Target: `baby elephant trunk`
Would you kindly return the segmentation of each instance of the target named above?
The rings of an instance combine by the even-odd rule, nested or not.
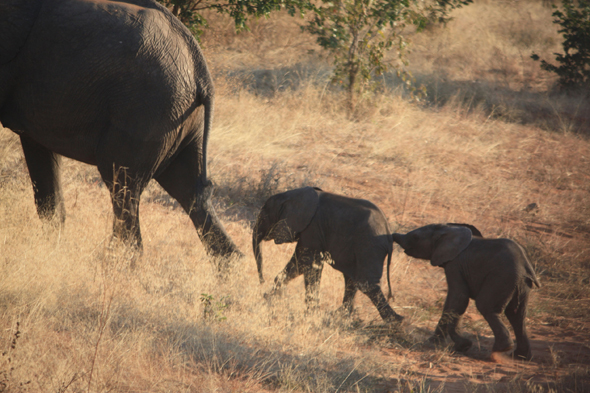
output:
[[[407,247],[407,235],[398,233],[394,233],[390,236],[392,237],[392,241],[397,243],[398,244],[404,249],[408,248]]]

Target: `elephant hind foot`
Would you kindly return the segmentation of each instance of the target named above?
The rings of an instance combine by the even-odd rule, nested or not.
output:
[[[404,317],[392,311],[393,313],[384,318],[383,318],[386,323],[391,324],[400,324],[403,322],[404,318]]]
[[[506,352],[510,351],[515,348],[514,347],[514,342],[508,336],[507,338],[500,340],[496,339],[493,346],[492,351],[493,352]]]
[[[446,345],[446,338],[451,338],[454,343],[454,347],[453,350],[457,352],[464,352],[470,349],[472,345],[472,341],[459,335],[455,330],[450,328],[437,326],[434,335],[429,338],[428,342],[432,344],[441,345]]]
[[[472,345],[472,341],[468,339],[462,337],[458,337],[453,339],[454,344],[453,351],[458,352],[465,352],[470,349]],[[442,346],[447,346],[447,341],[445,335],[439,334],[435,334],[430,337],[426,342],[431,345]]]
[[[462,337],[458,337],[454,339],[455,344],[454,346],[454,350],[458,352],[465,352],[470,349],[472,345],[472,341],[468,339]]]
[[[517,346],[517,348],[512,355],[514,359],[519,360],[523,360],[530,361],[532,358],[532,353],[530,349],[530,348],[525,349],[521,350]]]
[[[434,335],[430,337],[427,341],[428,344],[437,345],[442,345],[446,344],[446,339],[444,335],[434,334]]]

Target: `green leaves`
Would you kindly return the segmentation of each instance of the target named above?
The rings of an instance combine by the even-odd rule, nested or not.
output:
[[[410,73],[404,68],[407,64],[406,55],[408,44],[402,33],[406,25],[413,25],[420,31],[430,23],[448,20],[447,14],[449,10],[472,2],[472,0],[437,0],[425,6],[423,1],[415,0],[320,0],[315,2],[311,10],[315,15],[303,29],[317,36],[317,42],[333,56],[335,69],[332,82],[341,85],[347,89],[349,96],[349,104],[353,108],[355,97],[367,87],[372,87],[375,77],[383,74],[393,67],[410,88],[411,93],[416,89],[410,84],[413,79]],[[396,56],[387,56],[392,49],[396,52]]]
[[[448,10],[471,3],[473,0],[434,0],[427,2],[420,0],[313,0],[231,0],[160,0],[198,36],[207,25],[206,21],[200,14],[201,10],[212,9],[233,17],[237,31],[247,29],[246,23],[249,17],[267,17],[274,11],[285,9],[292,15],[309,13],[313,14],[303,29],[317,37],[317,43],[330,54],[333,60],[334,70],[332,82],[345,88],[348,93],[350,106],[354,107],[355,97],[366,89],[375,86],[374,77],[385,73],[394,67],[411,92],[415,91],[411,74],[404,68],[407,64],[406,55],[408,44],[401,32],[408,25],[413,25],[419,31],[431,23],[448,21]],[[388,55],[391,50],[395,50],[395,56]]]
[[[227,319],[224,313],[228,306],[229,297],[224,296],[217,300],[212,295],[205,293],[201,293],[201,302],[203,306],[203,317],[206,321],[215,322],[221,322]]]
[[[229,15],[233,19],[237,31],[243,30],[247,30],[247,22],[250,17],[268,17],[271,12],[286,9],[292,16],[311,8],[311,6],[308,0],[225,0],[221,1],[215,0],[157,0],[163,4],[186,25],[190,28],[197,37],[202,34],[203,29],[207,27],[207,20],[202,16],[201,12],[208,9],[215,10],[220,13]]]
[[[554,23],[558,24],[562,27],[557,31],[562,34],[564,38],[562,45],[565,54],[555,53],[556,61],[561,65],[557,66],[549,63],[541,59],[541,68],[548,71],[556,73],[559,77],[559,83],[562,88],[569,89],[586,89],[590,88],[590,0],[579,0],[575,2],[572,0],[562,0],[563,11],[554,6],[555,10],[552,15],[555,17]],[[540,60],[538,55],[534,54],[530,57],[536,61]]]
[[[313,5],[312,12],[316,15],[302,28],[317,37],[318,44],[328,51],[334,59],[334,73],[332,82],[343,86],[347,89],[351,106],[353,105],[355,94],[361,91],[374,76],[383,74],[392,66],[392,62],[385,60],[387,52],[396,46],[398,53],[402,52],[405,41],[399,39],[401,31],[407,22],[411,20],[411,14],[407,12],[409,5],[409,0],[321,0]]]

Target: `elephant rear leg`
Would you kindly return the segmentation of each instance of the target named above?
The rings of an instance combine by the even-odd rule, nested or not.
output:
[[[385,322],[390,323],[400,323],[404,318],[400,315],[395,312],[388,303],[379,285],[380,284],[357,284],[357,287],[366,295],[367,295],[377,309],[380,315]]]
[[[506,326],[500,319],[500,315],[504,309],[507,302],[502,299],[497,299],[492,291],[486,291],[484,286],[480,291],[480,293],[476,299],[476,307],[486,320],[491,328],[495,338],[494,344],[492,350],[494,352],[503,352],[510,351],[514,345],[509,332]]]
[[[142,249],[142,243],[139,219],[139,204],[141,194],[148,180],[125,167],[113,165],[109,168],[99,164],[98,168],[102,178],[110,191],[114,214],[113,233],[114,237],[127,245],[138,249]]]
[[[516,292],[508,304],[504,312],[513,328],[516,339],[516,349],[514,352],[514,357],[518,359],[530,360],[532,358],[532,354],[525,324],[526,314],[529,294],[529,290],[527,287],[522,293]]]
[[[65,218],[65,208],[61,190],[59,169],[61,157],[29,138],[23,135],[20,139],[33,187],[35,202],[37,208],[38,214],[42,220],[63,225]]]
[[[201,176],[200,167],[201,151],[198,143],[194,142],[183,149],[164,170],[155,177],[156,181],[167,191],[169,195],[176,199],[187,213],[196,229],[198,234],[208,253],[214,256],[228,257],[233,254],[243,256],[226,231],[218,218],[210,200],[213,190],[211,183],[206,180],[205,176]]]

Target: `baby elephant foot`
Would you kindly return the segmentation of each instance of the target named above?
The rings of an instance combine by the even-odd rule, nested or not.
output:
[[[263,297],[266,301],[270,301],[278,295],[282,294],[281,293],[281,289],[274,288],[270,290],[270,291],[263,294]]]
[[[531,352],[530,348],[525,349],[521,350],[518,346],[517,348],[513,354],[514,359],[519,360],[527,360],[527,361],[531,360],[532,356],[532,352]]]
[[[514,348],[514,344],[512,340],[508,337],[506,338],[498,340],[498,338],[494,343],[492,350],[492,352],[507,352],[513,349]]]
[[[446,339],[444,335],[438,334],[435,333],[434,335],[429,338],[428,338],[427,342],[428,344],[437,345],[443,345],[446,343]]]
[[[340,318],[351,318],[354,310],[352,307],[343,306],[341,306],[332,312],[332,316]]]
[[[454,350],[458,352],[464,352],[470,349],[472,345],[472,341],[468,339],[459,336],[459,337],[454,338],[454,340],[453,340],[455,344],[454,346]]]
[[[384,321],[389,324],[400,324],[403,322],[404,318],[404,317],[394,312],[393,313],[393,314],[388,315],[385,319],[384,317]]]

